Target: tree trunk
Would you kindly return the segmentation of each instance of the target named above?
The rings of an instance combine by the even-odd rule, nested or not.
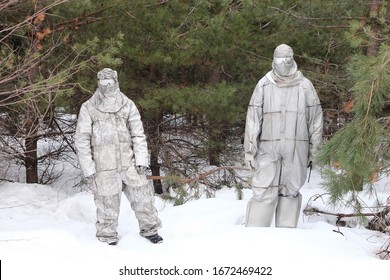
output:
[[[159,146],[157,145],[153,145],[151,149],[151,157],[150,162],[151,160],[151,166],[152,176],[160,176],[160,167],[158,162]],[[155,193],[160,194],[161,194],[163,193],[163,189],[161,180],[159,179],[155,180],[153,180],[153,184]]]
[[[209,163],[210,165],[219,166],[220,164],[220,155],[222,151],[220,145],[219,141],[220,141],[218,133],[212,131],[209,133],[208,148],[208,155]]]
[[[25,157],[26,179],[26,183],[38,183],[38,171],[37,150],[37,145],[38,139],[37,141],[36,133],[32,134],[34,135],[28,136],[25,140]]]
[[[225,143],[225,135],[229,132],[222,126],[224,125],[220,125],[220,126],[216,128],[214,127],[209,130],[208,143],[208,154],[209,164],[212,165],[216,166],[220,166],[221,162],[220,157],[224,149]]]
[[[371,35],[370,42],[367,48],[367,55],[369,56],[373,56],[377,54],[378,52],[379,45],[379,41],[377,40],[379,32],[379,27],[378,18],[377,18],[379,14],[381,6],[381,0],[371,0],[366,2],[370,5],[370,24],[372,33]]]
[[[163,119],[163,112],[156,112],[156,117],[152,121],[148,131],[150,142],[150,165],[152,176],[156,176],[160,177],[160,166],[158,161],[160,150],[160,138],[159,125]],[[166,76],[163,72],[162,75],[158,70],[157,66],[154,64],[149,65],[150,76],[150,80],[159,84],[162,85],[165,83]],[[163,194],[163,188],[161,180],[157,179],[158,180],[153,180],[153,184],[155,193],[159,194]]]
[[[222,133],[219,128],[216,128],[215,125],[219,125],[220,124],[213,123],[211,128],[209,129],[208,136],[208,154],[209,164],[212,165],[219,166],[220,164],[220,155],[222,152],[222,146],[223,138],[221,134]],[[211,68],[211,70],[209,74],[209,83],[214,84],[218,84],[220,81],[220,71],[218,65],[212,63]]]
[[[34,99],[33,97],[31,100],[27,100],[26,109],[24,113],[27,115],[23,116],[26,118],[24,129],[26,134],[25,141],[25,152],[24,157],[26,172],[26,183],[38,183],[38,156],[37,152],[38,144],[38,130],[39,122],[37,119],[33,120],[31,119],[35,118],[36,111],[34,107],[36,106]],[[30,46],[32,53],[36,53],[40,51],[41,46],[41,42],[37,36],[37,33],[40,29],[45,18],[44,16],[37,17],[33,21]],[[35,67],[31,69],[28,75],[29,82],[32,84],[36,81],[39,71],[40,63],[37,63]],[[35,9],[34,14],[44,8],[45,0],[40,0],[35,2]]]
[[[152,174],[152,176],[161,176],[160,171],[160,166],[158,161],[160,150],[160,140],[158,130],[158,126],[152,125],[152,128],[151,126],[149,131],[150,147],[150,166]],[[164,193],[163,192],[163,188],[162,183],[160,179],[156,179],[158,180],[153,180],[153,184],[155,193],[160,194]]]

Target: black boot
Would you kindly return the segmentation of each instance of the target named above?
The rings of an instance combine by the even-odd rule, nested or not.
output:
[[[163,241],[163,238],[159,235],[156,232],[156,234],[149,236],[143,236],[151,242],[155,244],[160,243],[164,242]]]

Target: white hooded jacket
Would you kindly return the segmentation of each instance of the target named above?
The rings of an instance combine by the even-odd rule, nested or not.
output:
[[[282,191],[284,195],[296,195],[306,179],[308,163],[316,149],[322,141],[322,111],[317,94],[311,82],[297,70],[292,79],[284,80],[277,76],[274,71],[270,71],[267,75],[260,80],[256,86],[249,104],[246,121],[244,147],[246,160],[252,164],[255,169],[251,184],[255,187],[266,188],[270,186],[286,186],[287,190]]]
[[[114,97],[110,100],[103,94],[99,88],[89,100],[82,104],[79,115],[78,120],[75,138],[75,144],[77,151],[81,168],[85,177],[88,177],[98,172],[116,170],[121,171],[126,169],[131,166],[148,166],[148,155],[147,144],[145,135],[139,112],[134,102],[121,93],[117,85]]]

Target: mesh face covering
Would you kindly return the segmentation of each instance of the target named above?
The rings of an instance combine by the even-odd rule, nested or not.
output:
[[[274,70],[277,75],[283,77],[287,77],[291,76],[295,74],[297,70],[297,66],[293,58],[293,51],[291,47],[285,44],[282,44],[277,47],[276,48],[274,52],[274,56],[272,65]]]
[[[114,70],[110,68],[104,68],[104,69],[98,72],[97,76],[99,80],[110,79],[115,79],[113,80],[117,81],[117,71]]]
[[[103,79],[99,81],[99,84],[104,85],[111,85],[115,83],[115,80],[113,79]]]
[[[288,64],[292,63],[293,57],[289,56],[287,57],[274,57],[273,61],[277,64],[284,63]]]
[[[109,68],[105,68],[97,73],[98,80],[99,78],[98,87],[105,97],[113,97],[115,94],[116,90],[118,86],[117,79],[117,73],[116,71]]]
[[[117,71],[109,68],[104,68],[103,70],[99,71],[97,75],[98,79],[98,89],[95,96],[94,101],[96,107],[100,110],[104,112],[117,112],[123,105],[124,100],[120,93]]]
[[[280,76],[285,77],[290,76],[292,73],[293,75],[292,71],[294,67],[294,63],[288,63],[282,62],[280,63],[274,63],[274,69],[276,73]]]

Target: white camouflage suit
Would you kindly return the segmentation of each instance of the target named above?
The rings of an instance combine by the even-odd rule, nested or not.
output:
[[[75,144],[81,168],[85,177],[90,179],[94,195],[94,199],[97,209],[96,236],[100,241],[114,244],[118,241],[117,230],[121,196],[123,190],[139,222],[140,234],[144,236],[150,236],[156,234],[161,225],[157,212],[154,206],[154,193],[143,172],[138,173],[136,167],[148,167],[148,153],[146,139],[139,112],[133,101],[120,92],[117,76],[117,72],[106,67],[98,73],[99,83],[97,90],[89,100],[82,104],[78,118],[75,140]],[[103,81],[109,81],[107,85]]]
[[[272,71],[268,72],[257,84],[249,104],[246,121],[244,147],[246,161],[253,171],[252,182],[253,196],[247,205],[246,226],[270,226],[275,212],[275,227],[296,227],[299,217],[301,202],[300,188],[304,185],[307,174],[307,166],[312,159],[315,151],[322,141],[322,135],[323,117],[319,99],[311,82],[299,71],[293,57],[293,50],[289,46],[282,44],[275,49],[272,67]]]

